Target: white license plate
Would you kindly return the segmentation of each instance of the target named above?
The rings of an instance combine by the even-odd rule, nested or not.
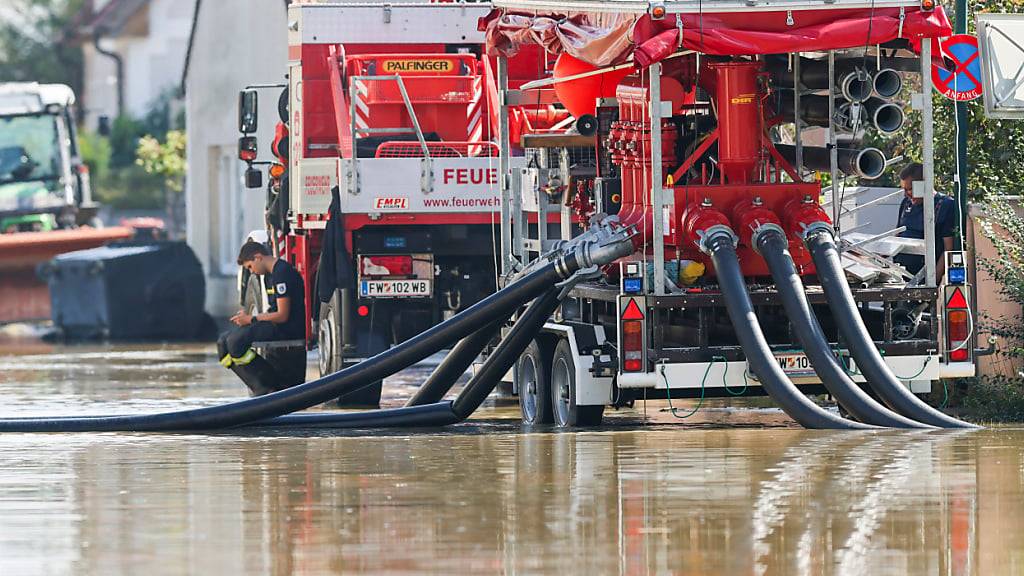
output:
[[[793,353],[791,354],[775,354],[775,358],[784,373],[790,376],[814,376],[815,372],[813,367],[804,353]]]
[[[360,297],[394,298],[415,297],[431,297],[431,280],[416,279],[418,280],[360,280]]]

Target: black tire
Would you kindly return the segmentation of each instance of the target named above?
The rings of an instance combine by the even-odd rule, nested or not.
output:
[[[537,341],[533,339],[527,347],[515,365],[514,373],[523,423],[529,425],[551,424],[553,420],[549,379],[550,358],[546,356]]]
[[[265,290],[261,276],[254,274],[247,274],[247,278],[245,282],[245,288],[241,303],[242,307],[247,313],[255,315],[266,312],[264,304],[263,291]]]
[[[280,121],[287,125],[289,122],[289,88],[285,87],[280,94],[277,105]]]
[[[317,330],[318,342],[318,363],[320,377],[337,372],[343,368],[343,362],[341,336],[341,291],[335,290],[330,300],[326,303],[321,303]]]
[[[587,427],[600,425],[603,417],[604,405],[586,406],[576,406],[576,387],[574,359],[569,342],[565,339],[560,339],[555,348],[549,372],[553,418],[555,425],[561,428]]]

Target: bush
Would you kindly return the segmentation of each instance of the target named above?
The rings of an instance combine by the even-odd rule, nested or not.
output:
[[[978,220],[982,234],[992,242],[995,250],[995,258],[979,258],[978,265],[998,284],[1000,295],[1008,301],[1024,304],[1024,222],[1009,203],[995,196],[986,205],[985,216]],[[1019,373],[1013,375],[1003,375],[978,378],[972,383],[964,400],[964,406],[973,417],[989,420],[1008,420],[1019,421],[1024,419],[1024,376]],[[982,330],[1000,337],[1003,342],[996,354],[1014,365],[1024,358],[1024,319],[1020,316],[995,318],[983,315],[978,322]]]

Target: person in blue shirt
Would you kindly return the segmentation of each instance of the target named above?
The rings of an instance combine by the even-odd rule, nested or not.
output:
[[[899,237],[924,239],[924,219],[923,198],[913,198],[913,183],[924,179],[922,164],[915,162],[904,167],[900,174],[900,183],[905,195],[900,205],[897,226],[906,226],[906,230],[900,233]],[[955,200],[950,196],[936,192],[934,196],[936,268],[936,277],[940,282],[945,272],[945,263],[944,252],[953,249],[953,233],[957,223],[957,206]],[[912,274],[917,274],[924,266],[924,256],[900,254],[893,258],[895,262],[902,265]]]

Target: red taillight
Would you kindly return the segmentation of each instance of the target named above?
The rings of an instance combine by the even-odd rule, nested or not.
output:
[[[368,306],[364,305],[361,305],[357,307],[357,314],[361,317],[365,317],[369,314],[369,310]]]
[[[623,371],[630,372],[642,371],[643,367],[643,322],[639,320],[624,320],[622,323],[623,339],[622,345],[623,353]]]
[[[969,317],[966,310],[947,310],[947,339],[951,342],[962,342],[968,338],[969,330]]]
[[[969,360],[969,351],[965,348],[960,348],[954,350],[950,352],[949,357],[951,361],[965,361]]]
[[[405,255],[399,256],[365,256],[361,257],[361,274],[371,276],[408,276],[413,274],[413,261],[412,256]]]
[[[248,162],[256,160],[257,156],[257,152],[254,150],[243,149],[239,151],[239,158],[244,161]]]

